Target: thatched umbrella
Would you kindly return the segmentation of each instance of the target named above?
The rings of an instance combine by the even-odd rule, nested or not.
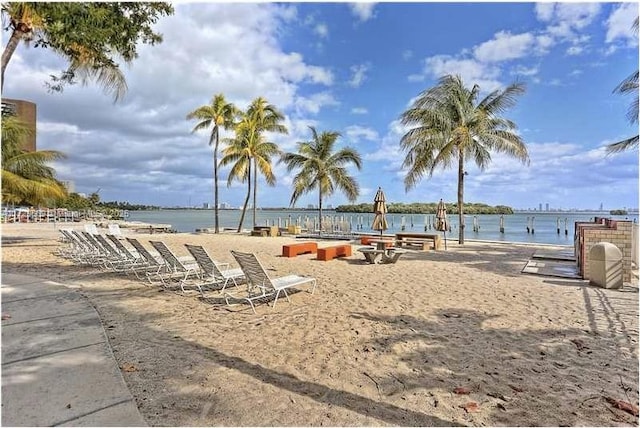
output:
[[[383,231],[388,229],[388,224],[385,215],[387,211],[385,196],[380,186],[374,198],[373,211],[375,215],[373,222],[372,229],[380,231],[380,235],[382,236]]]
[[[446,233],[448,226],[447,221],[447,217],[446,206],[441,198],[437,206],[436,215],[437,222],[436,225],[436,230],[443,231],[444,240],[445,244],[445,251],[447,248]]]

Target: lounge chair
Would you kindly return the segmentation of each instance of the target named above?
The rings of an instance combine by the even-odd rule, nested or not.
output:
[[[230,280],[236,287],[238,285],[237,281],[245,278],[244,272],[239,268],[229,269],[229,263],[219,263],[212,259],[204,248],[205,247],[200,246],[185,244],[187,249],[200,267],[203,273],[202,279],[211,278],[217,284],[222,284],[222,289],[219,291],[224,291]],[[204,298],[204,293],[199,286],[200,291]]]
[[[311,294],[314,293],[317,282],[315,278],[296,275],[289,275],[277,278],[270,278],[268,274],[258,259],[255,254],[238,252],[232,250],[231,252],[245,275],[248,285],[248,296],[241,299],[247,300],[250,304],[254,313],[256,313],[253,301],[276,295],[273,303],[274,309],[281,291],[286,296],[288,301],[290,301],[286,289],[301,285],[312,284],[312,289]],[[229,304],[228,297],[236,297],[227,293],[225,296],[226,303]]]
[[[164,260],[169,269],[174,274],[167,276],[159,276],[164,286],[168,285],[165,280],[171,280],[178,279],[180,282],[180,286],[183,293],[186,293],[184,286],[189,279],[196,277],[200,277],[202,273],[197,263],[191,263],[185,264],[182,259],[178,258],[163,242],[157,241],[149,241],[150,243],[161,256]]]
[[[119,224],[115,223],[110,223],[112,224],[108,224],[108,226],[109,234],[114,236],[118,238],[122,238],[123,234],[120,228]]]
[[[84,226],[85,231],[91,234],[96,235],[94,234],[99,234],[96,224],[92,223],[85,223]]]
[[[147,280],[152,284],[154,284],[154,280],[160,281],[164,284],[162,277],[165,276],[171,276],[172,274],[162,258],[158,256],[157,258],[149,252],[136,238],[125,238],[133,247],[138,255],[145,259],[146,265],[138,269],[131,269],[138,279],[142,279],[139,273],[144,273]]]

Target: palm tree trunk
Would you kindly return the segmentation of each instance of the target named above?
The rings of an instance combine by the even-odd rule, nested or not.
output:
[[[323,219],[322,212],[322,190],[320,186],[319,188],[319,233],[322,234],[322,217]]]
[[[248,176],[247,181],[248,185],[248,189],[243,208],[238,228],[237,233],[241,232],[243,223],[244,220],[247,207],[251,193],[251,164],[249,161],[248,172]]]
[[[458,205],[459,227],[459,244],[462,245],[464,244],[464,226],[463,202],[464,180],[464,153],[460,148],[459,153],[459,160],[458,183]]]
[[[23,36],[23,32],[16,29],[14,29],[8,42],[3,52],[1,60],[1,82],[0,91],[2,91],[4,85],[5,79],[5,71],[8,64],[11,58],[19,43]]]
[[[218,140],[218,136],[216,135],[213,158],[214,162],[214,233],[219,234],[219,221],[218,200],[219,196],[218,191],[218,167],[217,154],[219,141]]]
[[[253,160],[255,173],[254,174],[253,196],[253,227],[257,226],[256,221],[256,213],[257,191],[257,164],[255,158]]]

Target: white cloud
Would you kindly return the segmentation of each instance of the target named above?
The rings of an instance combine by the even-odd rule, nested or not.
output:
[[[425,76],[422,74],[412,74],[408,76],[407,79],[410,82],[421,82],[425,80]]]
[[[523,76],[533,76],[539,73],[539,67],[536,66],[532,67],[527,67],[520,65],[514,68],[511,72],[512,75]]]
[[[409,49],[403,51],[402,56],[403,60],[407,61],[413,57],[413,51]]]
[[[536,3],[535,7],[535,11],[538,19],[544,22],[550,21],[554,15],[555,3]]]
[[[322,23],[318,23],[314,28],[314,30],[315,34],[316,34],[322,38],[324,38],[328,37],[329,32],[328,27],[326,24]]]
[[[444,75],[450,74],[455,75],[460,75],[465,83],[468,85],[478,84],[484,91],[491,91],[499,88],[503,85],[497,79],[500,74],[499,68],[473,59],[461,59],[452,57],[448,55],[439,55],[430,57],[425,60],[425,72],[435,78],[439,78]]]
[[[633,33],[632,27],[634,20],[638,18],[638,4],[634,2],[630,3],[623,3],[612,12],[606,22],[607,29],[606,40],[607,43],[611,43],[617,39],[621,39],[633,46],[637,45],[638,42],[637,35]]]
[[[352,142],[357,143],[362,140],[375,141],[379,138],[378,132],[371,128],[364,127],[357,125],[350,125],[345,130],[345,134]]]
[[[368,112],[367,108],[361,107],[355,107],[351,109],[351,113],[354,114],[367,114]]]
[[[364,22],[370,19],[374,16],[374,8],[377,3],[370,3],[361,2],[357,3],[349,3],[349,6],[353,15],[357,17],[359,21]]]
[[[583,28],[588,25],[593,21],[600,11],[601,5],[597,3],[565,3],[536,4],[536,13],[539,20],[546,22],[555,22],[561,24],[566,24],[574,28],[579,29]]]
[[[319,113],[320,109],[326,106],[336,106],[340,104],[333,96],[330,92],[319,92],[308,97],[300,96],[295,99],[295,106],[299,114],[310,113],[315,114]]]
[[[474,55],[477,60],[484,62],[497,62],[516,59],[529,55],[532,48],[536,40],[534,36],[530,33],[514,34],[504,31],[500,31],[494,35],[494,38],[479,45],[474,48]]]
[[[548,35],[542,35],[536,36],[536,49],[539,54],[546,54],[550,48],[554,45],[554,39]]]
[[[348,83],[352,87],[356,88],[360,87],[366,78],[366,72],[369,70],[370,66],[369,64],[361,64],[359,65],[355,65],[350,67],[350,71],[352,72],[352,76]]]
[[[580,46],[571,46],[566,50],[567,55],[574,56],[581,54],[584,50],[584,48]]]

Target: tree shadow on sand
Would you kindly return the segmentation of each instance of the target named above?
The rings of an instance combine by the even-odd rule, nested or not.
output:
[[[497,316],[459,309],[441,309],[435,313],[436,320],[428,320],[408,315],[381,316],[364,313],[350,314],[354,319],[383,324],[391,329],[391,333],[370,341],[366,348],[380,354],[391,353],[397,355],[401,369],[375,381],[392,389],[399,383],[406,391],[443,389],[449,393],[435,397],[462,406],[471,400],[479,405],[478,415],[485,413],[492,425],[530,426],[545,425],[565,426],[578,425],[608,425],[615,423],[637,425],[637,418],[609,406],[604,397],[613,397],[638,404],[637,343],[629,343],[624,360],[614,338],[604,338],[593,332],[576,328],[528,329],[489,328],[484,325],[500,322]],[[470,395],[455,395],[455,388],[467,388]],[[588,388],[591,392],[600,390],[601,394],[586,397],[582,390]],[[591,360],[596,355],[603,366],[596,367]],[[561,408],[551,407],[549,402],[564,403]],[[472,416],[470,422],[477,425]]]

